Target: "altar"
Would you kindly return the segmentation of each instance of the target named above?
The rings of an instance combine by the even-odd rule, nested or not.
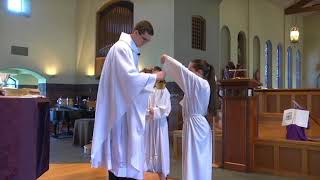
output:
[[[0,112],[1,116],[0,121],[1,124],[0,129],[0,139],[1,137],[0,146],[0,179],[6,179],[15,180],[26,179],[31,180],[36,179],[46,171],[49,169],[49,100],[45,98],[27,96],[27,97],[0,97]]]

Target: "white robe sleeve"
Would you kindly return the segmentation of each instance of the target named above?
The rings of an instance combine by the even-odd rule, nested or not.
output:
[[[188,95],[188,94],[193,93],[192,90],[193,88],[202,78],[198,76],[192,72],[187,68],[180,63],[180,62],[169,56],[166,57],[168,57],[165,62],[164,65],[164,70],[167,74],[167,75],[172,77],[176,82],[183,92]]]
[[[160,119],[168,116],[171,111],[171,105],[170,94],[168,90],[166,89],[164,89],[163,92],[162,97],[158,99],[161,99],[160,102],[156,102],[156,106],[154,108],[154,119]],[[160,95],[162,94],[157,94]]]

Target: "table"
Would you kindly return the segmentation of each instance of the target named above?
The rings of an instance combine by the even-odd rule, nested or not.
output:
[[[73,144],[75,145],[79,145],[82,147],[87,144],[89,144],[92,139],[93,133],[94,123],[94,119],[90,118],[88,119],[79,119],[75,120],[74,129],[73,140]]]
[[[27,97],[29,98],[13,97],[0,97],[0,112],[1,116],[0,121],[1,124],[0,129],[0,179],[21,180],[21,179],[30,180],[34,180],[49,169],[49,100],[46,98],[35,98]]]

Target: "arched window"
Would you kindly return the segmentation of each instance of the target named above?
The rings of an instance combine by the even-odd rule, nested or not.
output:
[[[133,3],[126,1],[120,1],[109,5],[105,7],[97,13],[97,19],[96,52],[96,57],[102,57],[106,56],[108,49],[119,39],[121,32],[131,33],[133,29]]]
[[[255,80],[260,81],[260,41],[258,37],[256,35],[253,40],[253,76]]]
[[[290,47],[288,47],[287,52],[287,56],[288,60],[287,67],[288,65],[287,72],[288,88],[292,88],[292,48]]]
[[[277,80],[278,88],[283,88],[283,60],[282,56],[283,58],[282,46],[279,44],[277,47]]]
[[[221,71],[219,79],[220,78],[222,79],[224,75],[224,69],[229,61],[231,60],[231,41],[231,37],[229,28],[227,26],[223,26],[223,28],[221,30],[221,50],[220,68]]]
[[[302,86],[302,63],[301,54],[300,50],[298,50],[296,56],[296,88],[301,88]]]
[[[11,77],[9,77],[5,85],[6,87],[17,88],[18,88],[17,80]]]
[[[241,32],[238,33],[238,54],[237,52],[238,58],[238,64],[236,65],[241,66],[238,68],[242,69],[246,69],[247,62],[246,61],[247,57],[246,56],[246,37],[245,33],[241,31]]]
[[[7,5],[7,9],[8,11],[17,15],[19,15],[29,17],[31,14],[31,6],[32,8],[31,0],[8,0],[6,1]]]
[[[192,16],[192,48],[202,50],[206,50],[206,22],[204,18],[200,16]]]
[[[272,88],[272,46],[271,41],[268,40],[266,43],[265,50],[265,61],[266,59],[265,68],[265,83],[267,88]]]
[[[320,73],[319,73],[316,79],[316,87],[319,88],[320,88]]]

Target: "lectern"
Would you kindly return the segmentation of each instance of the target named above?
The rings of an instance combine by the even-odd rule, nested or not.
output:
[[[254,96],[253,89],[259,86],[261,84],[255,80],[251,79],[232,79],[228,80],[222,80],[218,82],[219,88],[219,95],[223,100],[222,108],[223,116],[223,153],[222,162],[223,168],[233,170],[239,171],[246,172],[250,170],[253,164],[253,140],[257,135],[257,98],[258,97]]]

